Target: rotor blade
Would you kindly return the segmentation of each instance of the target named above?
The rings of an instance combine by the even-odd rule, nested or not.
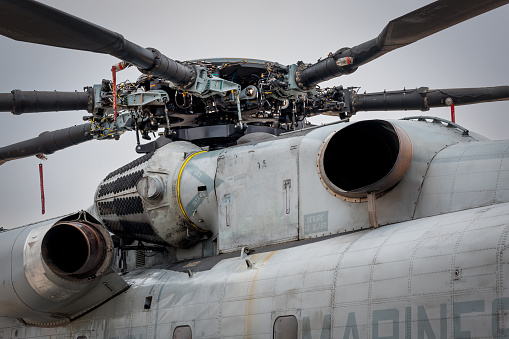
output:
[[[310,66],[296,74],[296,81],[299,87],[309,90],[319,83],[354,71],[361,65],[371,61],[390,51],[402,47],[464,21],[509,3],[509,0],[439,0],[391,21],[376,38],[354,47],[340,49],[331,56]]]
[[[4,162],[40,154],[51,154],[58,150],[60,150],[92,139],[91,128],[91,124],[89,123],[49,132],[48,131],[41,133],[38,137],[27,140],[11,145],[0,148],[0,164],[4,163]]]
[[[28,91],[14,90],[9,93],[0,93],[0,112],[10,112],[16,115],[27,113],[52,112],[76,110],[86,110],[91,112],[93,105],[93,97],[91,89],[84,92],[34,91]]]
[[[488,102],[509,100],[509,86],[498,86],[494,87],[466,88],[440,89],[429,89],[425,87],[410,90],[390,91],[376,93],[354,94],[352,97],[352,106],[354,113],[360,111],[374,111],[417,110],[426,111],[431,108],[440,107],[446,107],[452,104],[456,106]]]
[[[136,66],[141,69],[147,74],[160,77],[184,86],[194,83],[195,77],[195,71],[193,67],[172,60],[153,49],[146,49],[127,40],[120,34],[33,0],[0,0],[0,34],[15,40],[51,46],[109,54]]]

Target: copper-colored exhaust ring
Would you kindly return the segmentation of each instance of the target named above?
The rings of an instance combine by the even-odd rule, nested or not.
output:
[[[88,277],[94,275],[105,260],[106,254],[106,243],[101,233],[94,227],[82,222],[62,222],[55,225],[47,232],[42,241],[42,256],[47,266],[55,273],[60,276],[66,276],[80,278]]]

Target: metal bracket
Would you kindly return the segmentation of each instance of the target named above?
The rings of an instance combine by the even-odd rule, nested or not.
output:
[[[229,92],[233,94],[233,99],[236,103],[238,112],[239,126],[241,128],[243,127],[239,95],[241,94],[241,86],[237,83],[220,78],[214,75],[209,74],[206,68],[200,67],[196,67],[197,73],[196,81],[194,83],[190,88],[186,88],[186,91],[199,98],[205,98],[216,95],[219,95],[223,97]]]
[[[169,143],[173,141],[172,140],[168,138],[164,137],[160,137],[156,139],[155,140],[145,144],[141,144],[136,146],[135,151],[140,154],[143,153],[147,153],[152,152]]]
[[[304,94],[311,97],[317,95],[316,86],[312,86],[311,88],[304,90],[298,85],[296,78],[299,72],[298,65],[294,64],[288,65],[288,72],[286,76],[285,74],[285,79],[288,84],[288,88],[283,90],[282,88],[281,91],[288,99],[296,99]]]
[[[107,96],[108,94],[107,92],[103,91],[103,85],[101,84],[95,84],[93,87],[93,101],[94,115],[97,114],[98,109],[103,108],[103,101],[102,103],[103,98]]]
[[[110,94],[102,90],[103,85],[94,85],[94,115],[100,109],[104,110],[101,116],[97,116],[92,121],[93,125],[92,130],[93,130],[95,139],[108,139],[113,138],[118,139],[118,137],[126,131],[132,130],[133,120],[141,119],[138,110],[130,111],[125,110],[114,119],[112,116],[113,111],[111,107],[103,107],[102,100]],[[138,91],[127,95],[120,105],[127,106],[131,108],[136,108],[147,105],[163,105],[169,101],[168,94],[162,90],[144,91],[138,90]]]
[[[237,96],[241,90],[241,86],[234,82],[223,79],[213,75],[209,75],[206,68],[200,67],[196,67],[198,73],[197,78],[195,82],[191,87],[185,90],[189,92],[198,97],[202,98],[206,98],[215,95],[219,95],[224,96],[228,92],[233,91],[237,92]]]
[[[240,258],[241,260],[245,258],[249,255],[253,253],[254,251],[254,250],[249,248],[245,246],[246,247],[242,247],[241,252]]]
[[[130,107],[134,106],[157,105],[163,105],[167,102],[169,102],[169,97],[166,92],[161,90],[157,90],[145,91],[138,89],[137,91],[126,96],[126,104]]]

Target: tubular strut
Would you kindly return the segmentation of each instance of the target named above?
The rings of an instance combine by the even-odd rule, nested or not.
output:
[[[113,84],[112,85],[113,96],[113,100],[114,120],[115,125],[116,123],[118,113],[117,106],[117,97],[116,78],[116,71],[117,69],[115,65],[111,67],[112,76],[112,80]]]
[[[39,165],[40,186],[41,194],[41,198],[42,214],[45,214],[45,198],[44,193],[43,174],[43,168],[42,161]]]

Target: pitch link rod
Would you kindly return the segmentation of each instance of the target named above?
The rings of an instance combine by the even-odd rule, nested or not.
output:
[[[296,73],[295,79],[298,86],[305,90],[309,90],[320,83],[342,75],[354,72],[358,67],[375,59],[388,52],[407,45],[447,28],[474,17],[509,3],[509,0],[439,0],[391,21],[376,38],[351,48],[344,48],[337,51],[325,59],[320,61],[301,71]]]
[[[48,131],[41,133],[38,137],[27,140],[0,148],[0,165],[7,161],[23,158],[39,154],[51,154],[59,150],[75,145],[79,144],[92,139],[91,130],[91,124],[88,123],[54,131]]]
[[[509,86],[497,86],[495,87],[467,88],[441,89],[430,89],[423,87],[417,89],[376,93],[354,94],[352,98],[352,104],[354,112],[363,111],[383,111],[406,110],[417,110],[426,111],[432,108],[450,106],[452,102],[456,106],[487,102],[509,100]]]
[[[136,66],[144,73],[165,79],[186,88],[194,84],[196,77],[196,72],[193,66],[187,65],[171,59],[152,48],[147,49],[129,41],[120,34],[72,15],[33,0],[0,0],[0,34],[15,40],[64,48],[88,51],[98,53],[109,54]]]
[[[91,113],[93,106],[93,94],[91,90],[84,92],[34,91],[22,91],[17,89],[7,93],[0,93],[0,112],[10,112],[16,115],[27,113],[52,112],[78,110],[85,110]]]

